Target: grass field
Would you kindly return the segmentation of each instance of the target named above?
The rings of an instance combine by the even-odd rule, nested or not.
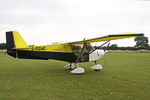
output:
[[[95,72],[89,68],[95,63],[84,63],[78,64],[82,67],[86,69],[86,73],[82,75],[76,75],[70,74],[70,71],[63,69],[63,66],[68,63],[64,62],[51,60],[46,61],[38,60],[31,60],[15,59],[7,55],[0,53],[0,100],[150,100],[150,53],[107,53],[104,58],[99,61],[103,66],[103,70],[100,72]]]

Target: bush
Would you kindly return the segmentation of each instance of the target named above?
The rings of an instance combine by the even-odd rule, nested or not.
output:
[[[6,43],[0,43],[0,49],[6,49]]]

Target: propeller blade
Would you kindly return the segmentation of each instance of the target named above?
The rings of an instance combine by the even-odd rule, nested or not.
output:
[[[81,51],[83,54],[83,51],[85,48],[87,44],[87,42],[85,38],[84,39],[83,49],[82,47]]]

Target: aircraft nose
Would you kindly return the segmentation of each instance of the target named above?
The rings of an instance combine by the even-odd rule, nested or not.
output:
[[[98,55],[101,59],[105,54],[105,51],[103,50],[97,50]]]
[[[89,61],[97,61],[97,60],[102,58],[105,54],[105,51],[103,50],[96,50],[89,55]]]

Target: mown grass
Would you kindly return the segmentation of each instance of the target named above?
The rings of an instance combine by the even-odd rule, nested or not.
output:
[[[7,55],[0,53],[0,100],[149,100],[150,98],[150,53],[107,53],[104,58],[99,61],[103,66],[103,70],[100,72],[95,72],[89,68],[95,63],[84,63],[78,64],[82,67],[86,69],[86,73],[82,75],[76,75],[70,74],[70,71],[63,69],[63,66],[68,63],[59,61],[51,60],[46,61],[38,60],[31,60],[15,59]]]

